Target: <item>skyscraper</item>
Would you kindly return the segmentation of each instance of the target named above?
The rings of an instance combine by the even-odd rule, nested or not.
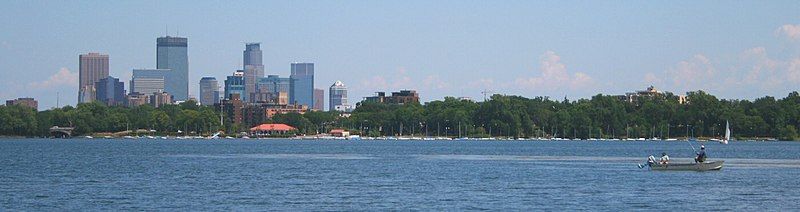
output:
[[[219,89],[217,80],[213,77],[204,77],[200,80],[199,87],[199,100],[202,105],[213,105],[219,102]]]
[[[165,91],[173,95],[173,100],[180,101],[188,100],[188,78],[189,73],[188,68],[187,38],[166,36],[157,38],[157,69],[170,69],[175,73],[171,74],[175,77],[167,77],[165,80]]]
[[[322,89],[314,89],[314,103],[313,110],[322,111],[324,110],[324,90]]]
[[[264,77],[264,66],[262,62],[262,52],[260,49],[260,43],[247,43],[246,48],[243,53],[243,65],[245,85],[245,95],[241,96],[243,100],[250,101],[250,96],[257,92],[257,88],[256,85],[259,79]]]
[[[175,76],[175,72],[169,69],[132,69],[132,78],[129,85],[130,91],[132,93],[137,92],[143,94],[150,95],[156,92],[166,92],[170,94],[176,91],[172,90],[167,90],[167,83],[172,81],[179,76]]]
[[[240,70],[235,72],[232,76],[227,76],[227,77],[224,83],[225,83],[225,89],[224,93],[225,93],[224,99],[230,99],[232,94],[236,94],[240,99],[244,92],[244,72]]]
[[[290,77],[293,81],[292,89],[290,92],[290,103],[295,104],[305,105],[310,107],[314,105],[313,97],[314,81],[314,63],[291,63],[291,73]]]
[[[124,83],[119,81],[119,79],[110,76],[99,80],[95,85],[96,91],[96,100],[104,103],[108,106],[123,105],[125,96]]]
[[[347,88],[341,81],[337,81],[329,88],[329,111],[347,111],[350,107],[348,103],[347,96]]]
[[[81,103],[93,101],[96,93],[95,84],[98,81],[109,76],[109,56],[107,55],[97,53],[79,54],[79,81],[78,102]]]

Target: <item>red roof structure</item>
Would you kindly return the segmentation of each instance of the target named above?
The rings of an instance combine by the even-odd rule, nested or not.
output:
[[[297,130],[296,128],[285,124],[262,124],[257,126],[250,129],[250,131],[290,131]]]

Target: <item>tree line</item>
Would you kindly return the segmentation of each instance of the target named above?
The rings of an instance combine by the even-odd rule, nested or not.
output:
[[[796,91],[781,99],[768,96],[759,98],[753,101],[720,99],[702,91],[687,92],[686,102],[682,104],[677,96],[671,93],[648,97],[641,97],[635,102],[627,102],[613,96],[599,94],[587,99],[569,100],[553,100],[547,97],[528,98],[519,96],[495,95],[483,102],[456,99],[452,97],[426,103],[397,105],[363,102],[348,116],[335,112],[310,111],[303,114],[294,113],[274,115],[267,123],[284,123],[298,128],[298,134],[324,133],[336,128],[348,129],[353,133],[368,136],[400,136],[483,137],[493,136],[508,137],[556,137],[581,139],[594,138],[668,138],[696,137],[707,138],[718,137],[724,134],[725,123],[729,122],[734,138],[773,138],[785,140],[799,140],[797,129],[800,125],[800,96]],[[139,129],[153,130],[157,134],[194,134],[201,135],[221,131],[231,134],[245,131],[257,123],[234,124],[225,116],[221,124],[219,108],[198,105],[192,101],[176,105],[166,105],[156,108],[146,105],[132,108],[120,107],[109,107],[97,102],[79,104],[75,107],[67,106],[38,112],[23,106],[0,106],[0,135],[23,136],[48,136],[50,126],[66,126],[75,127],[75,135],[86,135],[98,132],[115,132]]]

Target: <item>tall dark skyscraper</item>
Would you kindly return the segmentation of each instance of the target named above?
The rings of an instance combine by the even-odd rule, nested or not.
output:
[[[98,81],[109,76],[109,56],[107,55],[97,53],[79,54],[79,88],[78,101],[79,103],[90,102],[95,100],[96,91],[95,84]]]
[[[123,105],[125,96],[124,83],[119,81],[119,79],[110,76],[105,78],[104,78],[95,83],[96,91],[96,100],[104,103],[109,106],[119,105]]]
[[[157,69],[171,69],[175,77],[167,78],[165,84],[165,91],[173,96],[173,100],[180,101],[188,100],[188,90],[189,80],[187,45],[187,38],[166,36],[157,38]]]
[[[291,63],[291,73],[290,77],[293,81],[292,86],[292,90],[290,93],[290,103],[295,104],[305,105],[309,107],[314,107],[314,99],[313,95],[314,85],[314,63]]]
[[[264,66],[262,62],[262,52],[260,48],[260,43],[247,43],[246,48],[243,53],[243,65],[245,85],[245,95],[242,95],[242,98],[247,101],[250,101],[249,97],[258,91],[256,85],[259,79],[264,77]]]

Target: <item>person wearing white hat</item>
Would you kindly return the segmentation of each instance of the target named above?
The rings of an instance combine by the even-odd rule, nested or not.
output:
[[[701,145],[700,151],[697,153],[697,157],[695,158],[695,162],[700,163],[704,162],[706,160],[707,156],[706,154],[704,145]]]

